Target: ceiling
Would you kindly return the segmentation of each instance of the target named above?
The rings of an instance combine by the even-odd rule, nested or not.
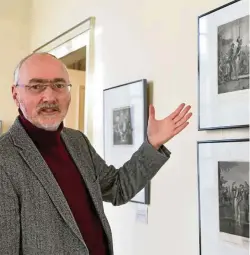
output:
[[[61,58],[61,59],[68,68],[77,70],[81,70],[85,71],[86,69],[86,47],[83,47],[79,49]]]

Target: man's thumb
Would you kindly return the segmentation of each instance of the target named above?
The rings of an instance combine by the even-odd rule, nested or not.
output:
[[[150,103],[149,110],[149,119],[155,119],[155,109],[153,105],[151,104]]]

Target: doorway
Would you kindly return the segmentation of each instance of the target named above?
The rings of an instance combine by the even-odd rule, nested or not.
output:
[[[71,103],[69,107],[68,113],[64,121],[65,127],[76,129],[84,132],[84,115],[85,95],[86,73],[86,46],[79,49],[68,54],[59,59],[64,63],[68,70],[70,81],[72,85],[71,92]]]

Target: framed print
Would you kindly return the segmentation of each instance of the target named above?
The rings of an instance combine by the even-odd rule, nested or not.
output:
[[[221,129],[230,128],[249,127],[249,0],[237,0],[202,15],[198,17],[198,97],[199,111],[198,130]]]
[[[118,168],[122,166],[125,162],[129,160],[132,155],[141,145],[146,140],[146,135],[148,116],[147,85],[147,80],[145,79],[135,81],[109,88],[104,90],[104,132],[104,157],[106,162],[113,165]],[[149,204],[149,195],[150,183],[130,201],[145,204]]]
[[[198,141],[198,180],[199,202],[199,215],[200,237],[200,255],[249,255],[249,139],[234,139],[236,140]]]

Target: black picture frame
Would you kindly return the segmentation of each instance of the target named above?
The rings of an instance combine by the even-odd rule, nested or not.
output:
[[[234,26],[234,20],[240,20],[245,18],[246,10],[249,20],[249,5],[247,0],[234,0],[210,11],[200,15],[197,20],[198,26],[197,32],[198,56],[198,131],[240,128],[249,128],[249,93],[241,93],[246,87],[249,92],[249,56],[248,59],[248,66],[247,79],[243,78],[239,78],[239,81],[235,80],[224,82],[227,72],[219,72],[224,74],[222,75],[218,76],[219,68],[228,66],[228,63],[219,65],[219,51],[217,46],[219,45],[218,32],[218,26],[222,27],[228,25]],[[249,55],[249,21],[247,30],[245,25],[244,30],[248,34],[244,38],[244,48],[246,45]],[[233,82],[239,84],[241,88],[237,90],[229,89]],[[235,12],[231,12],[233,8],[235,8]],[[238,18],[242,12],[242,17]],[[237,93],[237,97],[232,95]],[[230,39],[234,40],[234,36]],[[209,91],[210,95],[206,95]],[[245,40],[248,43],[245,45]],[[216,92],[219,94],[215,96]],[[246,38],[248,35],[248,41]],[[225,50],[227,48],[223,46]],[[208,53],[202,53],[206,51]],[[225,88],[228,88],[227,92]]]
[[[228,164],[237,162],[238,164],[242,163],[239,158],[245,155],[245,159],[243,163],[247,163],[248,173],[248,177],[246,178],[248,183],[248,193],[249,191],[249,138],[236,138],[234,139],[225,139],[209,140],[197,141],[197,172],[198,194],[198,210],[199,218],[198,216],[199,234],[199,255],[208,255],[212,254],[221,255],[227,254],[228,255],[245,255],[249,254],[249,218],[248,221],[248,240],[245,244],[245,237],[242,237],[242,245],[236,244],[235,239],[238,243],[241,237],[237,239],[237,235],[228,232],[224,235],[234,236],[226,240],[222,238],[215,241],[215,239],[220,233],[224,234],[225,231],[220,229],[221,219],[219,213],[220,201],[219,203],[220,196],[219,191],[220,187],[219,176],[219,161],[215,160],[217,169],[217,176],[218,180],[216,181],[211,180],[207,177],[202,180],[201,173],[206,170],[201,170],[201,149],[200,145],[217,145],[217,146],[221,144],[225,145],[225,150],[230,150],[229,146],[237,144],[243,146],[243,143],[247,143],[245,147],[247,146],[247,150],[236,152],[239,154],[234,157],[239,159],[237,160],[229,156],[231,162],[227,162],[226,157],[221,160]],[[218,196],[216,197],[218,200],[216,206],[204,194],[213,194],[218,192]],[[208,213],[210,215],[216,214],[217,211],[217,221],[209,222],[209,218]],[[210,150],[211,154],[216,154],[219,150],[219,152],[223,153],[220,147],[216,149],[211,147]],[[211,238],[208,242],[210,244],[205,244],[206,238]],[[221,247],[226,247],[227,251],[220,252],[223,248]],[[203,214],[209,207],[209,212],[203,216]],[[209,156],[204,157],[208,163],[209,161]],[[202,226],[206,221],[209,227]],[[205,187],[203,193],[203,198],[201,191],[204,185]],[[215,229],[213,233],[210,233],[211,229]],[[207,166],[207,163],[203,163],[203,166]],[[210,226],[214,224],[218,226],[212,227]],[[207,246],[211,250],[205,250]],[[235,153],[238,148],[235,147]],[[239,170],[239,175],[243,176],[242,175]],[[249,200],[248,202],[248,211],[249,209]],[[240,155],[242,152],[246,154]],[[234,180],[230,179],[230,183]],[[213,189],[213,185],[217,187]],[[211,167],[208,167],[210,172]],[[203,204],[204,208],[201,208]],[[216,251],[216,245],[218,246]]]
[[[149,87],[148,84],[147,79],[144,78],[117,85],[103,90],[103,113],[104,147],[104,159],[110,161],[111,165],[115,159],[115,157],[111,158],[108,154],[106,147],[109,139],[110,142],[110,136],[106,134],[110,128],[107,127],[109,122],[111,121],[110,114],[106,112],[112,106],[108,106],[106,102],[110,102],[111,100],[107,99],[109,93],[112,92],[112,104],[114,104],[118,110],[125,109],[123,103],[121,103],[122,99],[124,102],[124,97],[126,97],[124,91],[129,90],[133,95],[133,87],[139,91],[137,95],[130,96],[127,92],[127,101],[124,105],[131,105],[132,100],[134,101],[138,100],[140,105],[139,108],[141,109],[136,116],[138,119],[142,119],[136,125],[141,127],[137,132],[142,132],[141,138],[137,141],[136,140],[136,133],[133,134],[133,141],[136,141],[138,145],[133,149],[131,145],[131,149],[128,153],[127,160],[145,140],[147,137],[148,110],[149,104],[148,95],[148,91]],[[150,203],[150,181],[135,197],[130,200],[130,202],[149,205]],[[133,143],[131,141],[130,144],[124,144],[117,142],[115,144],[115,139],[113,135],[113,146],[123,146],[127,148]],[[120,164],[123,164],[125,162],[121,160]],[[113,122],[114,120],[114,110],[113,112]],[[113,102],[116,100],[117,104]]]

